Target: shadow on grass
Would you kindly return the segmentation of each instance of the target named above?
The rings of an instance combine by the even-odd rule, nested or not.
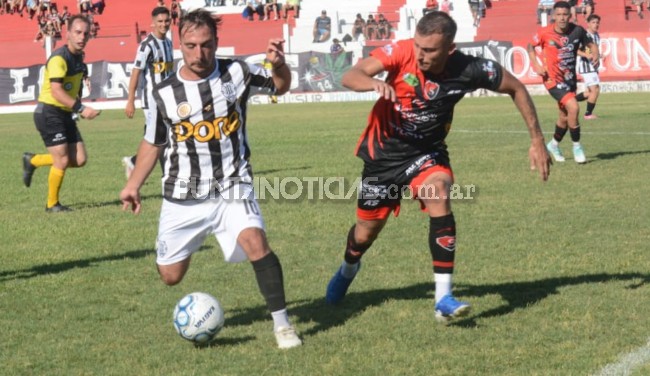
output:
[[[650,282],[650,274],[633,273],[611,274],[602,273],[567,277],[562,277],[520,282],[480,285],[456,284],[455,295],[460,299],[465,299],[490,295],[499,295],[507,302],[499,307],[484,311],[474,306],[474,313],[467,317],[456,321],[450,324],[461,327],[475,327],[477,319],[507,315],[518,309],[523,309],[536,304],[548,297],[560,293],[559,288],[583,284],[595,284],[620,281],[635,282],[627,286],[628,289],[637,289]],[[363,292],[349,292],[342,303],[336,306],[327,305],[322,298],[290,302],[288,309],[290,314],[297,323],[314,324],[310,329],[301,330],[302,334],[308,336],[342,325],[347,321],[360,315],[369,308],[379,306],[390,300],[400,300],[433,299],[433,284],[427,282],[400,288],[375,290]],[[269,316],[265,306],[261,305],[232,312],[233,316],[227,319],[227,325],[247,325],[255,321],[268,320]],[[433,305],[431,311],[433,319]]]
[[[93,208],[97,208],[111,206],[117,206],[121,208],[122,204],[121,200],[117,199],[116,200],[101,202],[77,203],[69,206],[76,210]],[[145,201],[154,198],[158,198],[162,199],[161,194],[152,194],[150,195],[145,195],[141,196],[141,201]]]
[[[608,160],[615,159],[622,156],[631,155],[642,154],[646,154],[650,153],[650,150],[644,150],[646,151],[640,150],[642,151],[626,151],[607,153],[600,153],[594,156],[593,158],[599,160]]]
[[[9,280],[26,279],[37,277],[43,275],[55,274],[62,273],[75,268],[85,268],[95,266],[99,263],[109,261],[128,259],[136,259],[145,257],[151,254],[155,254],[155,250],[151,249],[145,250],[137,250],[119,254],[115,254],[99,257],[95,257],[79,260],[75,260],[57,263],[37,265],[30,268],[6,271],[0,271],[0,282],[4,282]]]

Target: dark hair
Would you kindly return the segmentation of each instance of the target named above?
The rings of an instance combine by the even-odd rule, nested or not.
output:
[[[153,18],[161,14],[166,14],[164,15],[170,16],[170,12],[168,8],[160,6],[153,8],[151,15],[152,17]]]
[[[216,39],[217,33],[217,29],[222,22],[222,17],[215,15],[214,16],[209,12],[202,9],[197,9],[190,12],[181,17],[179,23],[179,37],[182,37],[183,33],[187,31],[187,29],[192,28],[196,28],[200,27],[205,26],[209,27]]]
[[[559,1],[555,3],[553,7],[554,10],[559,8],[563,8],[569,10],[571,9],[571,5],[566,1]]]
[[[70,31],[72,30],[72,26],[76,20],[80,20],[85,23],[89,28],[91,24],[89,19],[84,15],[80,14],[76,14],[71,17],[67,20],[68,25],[67,30]]]
[[[591,22],[593,19],[597,19],[599,22],[601,19],[601,17],[595,14],[592,14],[588,16],[586,20],[587,22]]]
[[[438,11],[432,11],[422,17],[417,24],[416,31],[419,35],[426,36],[434,34],[442,34],[448,41],[453,42],[457,31],[457,24],[446,12]]]

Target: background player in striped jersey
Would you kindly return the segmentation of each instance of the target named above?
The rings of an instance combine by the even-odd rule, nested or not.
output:
[[[141,97],[141,103],[145,119],[145,131],[155,129],[155,125],[149,128],[146,124],[150,123],[154,124],[159,121],[155,102],[152,96],[153,86],[168,77],[173,71],[173,53],[172,42],[167,36],[171,23],[170,10],[163,6],[158,6],[151,13],[153,30],[139,45],[134,62],[129,83],[128,96],[125,113],[128,118],[132,118],[135,112],[135,99],[141,76],[144,75],[144,85]],[[136,155],[122,158],[127,180],[136,162]]]
[[[101,112],[81,103],[82,82],[87,75],[87,68],[83,60],[84,49],[90,37],[90,22],[83,16],[77,15],[68,19],[67,44],[54,51],[47,61],[42,85],[34,115],[34,122],[47,148],[48,154],[35,154],[27,152],[23,154],[23,183],[29,187],[36,168],[40,167],[51,166],[48,178],[48,193],[46,212],[62,212],[71,211],[69,207],[59,204],[59,194],[67,168],[83,167],[87,160],[87,152],[74,118],[79,115],[86,119],[93,119]]]
[[[156,86],[153,93],[163,120],[163,124],[155,124],[155,130],[146,132],[138,151],[138,162],[120,195],[125,210],[130,206],[136,214],[141,210],[140,188],[155,165],[160,147],[164,149],[163,178],[163,202],[160,217],[157,251],[158,271],[164,283],[174,285],[180,282],[188,269],[192,253],[198,250],[207,235],[213,233],[220,244],[226,260],[232,262],[250,260],[261,292],[274,321],[274,332],[279,348],[297,347],[303,343],[289,321],[286,307],[282,269],[278,258],[269,247],[264,229],[264,222],[252,188],[252,168],[249,162],[250,151],[246,133],[247,100],[252,86],[265,88],[280,95],[289,90],[292,76],[285,62],[282,39],[270,39],[265,56],[273,65],[270,73],[260,66],[236,60],[215,58],[218,43],[217,26],[222,20],[203,10],[197,10],[182,16],[179,25],[180,44],[184,64],[166,80]],[[166,141],[160,142],[160,135],[167,135]]]
[[[468,303],[457,301],[452,294],[452,275],[454,268],[456,237],[455,219],[451,210],[450,189],[454,181],[445,140],[452,124],[454,107],[467,93],[482,88],[510,95],[526,123],[531,139],[529,154],[531,167],[539,169],[542,179],[547,180],[550,162],[534,105],[524,85],[494,61],[465,55],[455,49],[456,23],[446,12],[431,11],[418,21],[414,38],[400,41],[375,50],[346,73],[342,81],[343,85],[355,91],[375,91],[380,95],[368,119],[368,124],[358,143],[357,154],[364,162],[361,190],[357,206],[357,220],[348,233],[343,263],[329,282],[326,293],[326,301],[334,305],[342,300],[360,267],[360,259],[373,243],[386,223],[391,213],[399,214],[401,194],[405,188],[411,191],[429,217],[429,249],[432,255],[435,286],[435,316],[438,321],[445,322],[468,313],[471,308]],[[382,71],[388,72],[386,82],[373,78]]]
[[[534,37],[533,42],[528,44],[528,53],[535,72],[542,77],[545,86],[549,93],[558,103],[559,113],[553,137],[546,147],[557,162],[564,162],[565,158],[561,152],[559,145],[568,130],[573,144],[573,152],[574,160],[578,163],[586,163],[586,157],[580,141],[579,106],[576,97],[577,82],[576,71],[577,52],[580,45],[585,45],[592,51],[591,60],[594,67],[598,68],[599,56],[598,47],[588,36],[584,28],[569,21],[571,17],[570,4],[565,1],[559,1],[554,4],[553,10],[554,23],[539,29]],[[537,46],[541,49],[542,64],[538,61],[536,51]]]
[[[583,119],[590,120],[598,118],[593,114],[600,91],[599,83],[598,68],[593,65],[591,60],[593,52],[586,46],[582,46],[578,53],[578,64],[577,66],[578,72],[582,77],[584,82],[585,88],[584,92],[577,94],[576,101],[582,101],[587,100],[586,110]],[[601,17],[595,14],[591,14],[587,19],[587,34],[596,46],[600,46],[599,28]]]

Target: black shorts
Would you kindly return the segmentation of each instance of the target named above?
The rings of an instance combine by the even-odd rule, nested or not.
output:
[[[568,83],[564,83],[566,84],[558,85],[548,89],[549,94],[557,101],[560,108],[564,107],[567,101],[576,96],[576,86],[574,82],[574,84]]]
[[[43,140],[46,147],[54,146],[64,144],[73,144],[83,141],[74,119],[72,113],[51,105],[39,102],[36,107],[34,114],[34,122]]]
[[[363,169],[361,186],[358,194],[357,217],[368,220],[385,219],[393,210],[397,214],[400,202],[405,193],[417,199],[417,195],[412,193],[414,186],[421,184],[424,179],[432,173],[442,171],[450,175],[453,180],[453,175],[447,155],[443,152],[431,152],[433,153],[418,156],[397,165],[391,165],[388,169],[385,165],[366,162]]]

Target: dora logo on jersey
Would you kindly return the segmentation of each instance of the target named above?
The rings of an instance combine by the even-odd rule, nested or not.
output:
[[[234,112],[227,117],[220,117],[210,121],[203,120],[194,124],[188,121],[182,121],[173,126],[174,137],[177,142],[184,142],[191,137],[200,142],[208,142],[214,139],[219,140],[223,137],[227,137],[231,134],[235,132],[240,128],[241,124],[240,118],[238,112]]]
[[[430,100],[434,99],[437,95],[439,91],[439,86],[436,82],[426,81],[425,85],[424,86],[424,95],[427,100]]]
[[[169,62],[156,62],[152,63],[152,69],[154,73],[158,74],[160,73],[169,72],[173,70],[173,63]]]

